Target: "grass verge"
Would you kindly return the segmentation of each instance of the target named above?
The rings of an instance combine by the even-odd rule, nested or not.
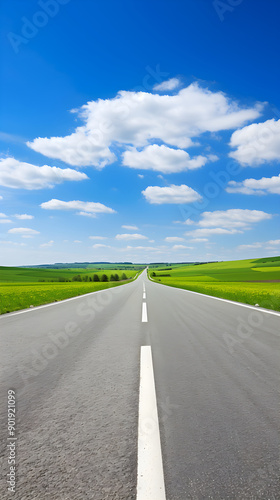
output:
[[[169,286],[180,288],[217,297],[253,305],[257,304],[261,307],[278,311],[280,311],[280,282],[278,281],[280,277],[279,258],[274,257],[269,259],[250,260],[226,262],[214,263],[198,265],[175,267],[168,270],[161,269],[161,273],[149,268],[149,275],[157,274],[152,276],[153,280]],[[170,276],[166,276],[167,272]]]

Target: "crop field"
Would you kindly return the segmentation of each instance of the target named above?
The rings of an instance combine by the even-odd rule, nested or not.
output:
[[[10,268],[0,267],[0,314],[2,314],[14,311],[57,301],[103,289],[121,285],[129,282],[137,275],[139,271],[133,270],[124,270],[108,269],[100,271],[92,269],[51,270],[31,268]],[[102,281],[103,275],[106,273],[108,281]],[[94,275],[98,275],[99,281],[93,281]],[[114,276],[114,281],[109,279]],[[118,280],[116,280],[116,275],[118,275]],[[124,273],[127,279],[124,279]]]
[[[272,257],[261,259],[211,263],[194,265],[178,266],[158,269],[149,269],[149,274],[154,280],[163,284],[184,289],[253,305],[257,304],[261,307],[280,311],[280,257]]]

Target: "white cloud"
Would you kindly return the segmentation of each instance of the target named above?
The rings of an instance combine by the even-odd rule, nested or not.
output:
[[[39,231],[29,228],[11,228],[13,229],[9,229],[8,233],[14,234],[18,234],[23,236],[24,237],[29,237],[38,234],[40,234]]]
[[[271,119],[261,123],[254,123],[234,132],[231,137],[230,146],[237,149],[232,152],[228,155],[235,159],[242,165],[257,166],[264,163],[275,161],[275,160],[280,161],[280,120]]]
[[[128,230],[138,230],[139,228],[137,226],[131,225],[122,225],[121,227]]]
[[[196,229],[192,231],[186,232],[185,235],[190,236],[196,237],[196,242],[198,237],[201,240],[205,236],[217,235],[228,234],[233,234],[240,233],[244,232],[236,229],[228,229],[222,228],[216,227],[218,228],[206,228]]]
[[[3,213],[0,213],[0,218],[7,218],[7,215]]]
[[[263,106],[258,104],[250,108],[243,108],[229,98],[221,92],[213,92],[194,83],[182,89],[175,95],[161,95],[144,92],[134,92],[122,91],[118,93],[116,97],[111,99],[92,101],[81,107],[78,113],[84,125],[77,127],[73,134],[63,137],[37,138],[32,142],[26,143],[30,148],[51,158],[57,158],[71,165],[82,166],[90,165],[100,168],[115,161],[116,157],[109,147],[117,145],[121,147],[132,146],[138,148],[142,148],[149,145],[153,141],[161,141],[171,146],[184,149],[195,143],[191,140],[207,131],[212,132],[234,129],[260,116]]]
[[[267,250],[275,250],[279,245],[280,247],[280,240],[270,240],[266,242],[257,242],[250,244],[239,245],[237,248],[237,250],[257,249],[263,248]]]
[[[13,216],[20,220],[29,220],[34,219],[34,216],[26,214],[16,214]]]
[[[89,239],[96,240],[103,240],[107,239],[107,237],[101,236],[89,236]]]
[[[83,243],[82,242],[81,240],[74,240],[74,243],[79,244]]]
[[[3,200],[3,196],[0,196],[0,200]]]
[[[172,250],[176,250],[174,251],[180,250],[189,249],[193,247],[189,247],[184,245],[174,245],[172,248]]]
[[[78,212],[78,215],[92,214],[105,213],[115,213],[114,210],[100,203],[90,202],[85,202],[77,200],[69,201],[67,202],[56,199],[52,199],[51,201],[45,202],[40,205],[43,209],[52,210],[81,210],[82,212]]]
[[[255,210],[237,209],[228,209],[230,210],[223,211],[203,212],[201,216],[201,220],[197,223],[201,227],[213,227],[236,228],[248,228],[248,225],[262,221],[270,219],[272,217],[271,214],[266,213],[262,211]]]
[[[262,243],[254,243],[252,244],[248,244],[240,245],[236,248],[239,250],[255,249],[262,248]]]
[[[183,222],[184,225],[193,225],[196,223],[194,221],[188,218],[188,219]]]
[[[217,155],[213,154],[208,154],[207,156],[208,160],[212,162],[215,162],[220,159],[219,158]]]
[[[96,215],[97,214],[88,212],[82,211],[78,212],[77,211],[77,215],[88,217],[92,218],[96,218]]]
[[[137,246],[135,247],[131,246],[127,246],[124,250],[136,250],[147,251],[151,251],[160,252],[158,248],[157,247],[143,246]]]
[[[280,173],[278,176],[274,176],[270,178],[263,177],[259,180],[251,178],[250,179],[246,179],[242,182],[230,181],[226,190],[229,193],[239,193],[249,195],[257,195],[276,194],[280,194]]]
[[[125,240],[127,241],[132,240],[149,239],[146,236],[136,233],[132,234],[117,234],[115,238],[118,240]]]
[[[178,204],[191,203],[200,200],[201,196],[195,191],[191,188],[185,185],[171,185],[170,187],[148,186],[142,193],[145,197],[148,202],[154,204],[165,204],[163,203],[172,204]]]
[[[185,235],[191,236],[195,238],[203,238],[212,235],[231,234],[242,233],[246,230],[251,229],[251,225],[263,221],[271,219],[272,215],[262,211],[241,209],[231,209],[224,211],[202,212],[200,221],[197,224],[199,228],[185,233]]]
[[[2,240],[1,239],[0,244],[6,245],[19,246],[26,246],[26,244],[24,243],[13,242],[13,241]]]
[[[195,242],[207,242],[209,241],[208,238],[194,238],[190,241]]]
[[[175,242],[185,241],[185,239],[181,237],[167,237],[166,236],[165,241],[170,243]]]
[[[272,245],[276,245],[276,246],[280,245],[280,240],[269,240],[267,243],[267,244]]]
[[[4,224],[7,223],[12,223],[13,221],[7,218],[2,218],[4,219],[0,219],[0,223]]]
[[[159,84],[156,84],[153,88],[154,90],[159,91],[171,91],[179,87],[181,83],[179,79],[177,78],[172,78],[170,79],[165,81]]]
[[[101,143],[112,142],[107,140],[102,131],[102,110],[100,110],[100,121],[93,130],[88,130],[87,126],[78,127],[71,135],[63,137],[37,138],[32,142],[27,142],[27,146],[36,151],[50,158],[59,159],[72,166],[94,166],[100,169],[116,160],[115,154],[111,152],[108,146]],[[104,115],[106,115],[106,109],[104,109]]]
[[[191,159],[188,153],[181,149],[175,149],[162,145],[153,144],[140,151],[135,148],[128,150],[123,153],[123,165],[136,169],[151,170],[162,172],[166,174],[182,172],[183,171],[196,169],[202,167],[207,163],[208,159],[202,155]]]
[[[46,188],[53,188],[55,184],[60,184],[66,181],[80,181],[88,178],[89,177],[85,174],[69,168],[63,169],[46,165],[41,167],[31,164],[19,161],[13,158],[2,158],[0,161],[0,185],[10,188],[19,189],[36,190]]]
[[[145,178],[144,177],[144,175],[140,174],[138,174],[138,177],[141,179]]]
[[[55,241],[51,240],[49,242],[41,244],[40,247],[44,248],[45,247],[52,247],[54,242]]]
[[[102,244],[95,244],[91,247],[96,249],[103,248],[112,248],[108,245]]]

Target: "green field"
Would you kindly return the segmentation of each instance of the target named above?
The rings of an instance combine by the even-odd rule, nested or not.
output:
[[[262,258],[261,259],[211,263],[204,264],[175,266],[161,267],[160,270],[156,269],[149,269],[149,274],[154,280],[163,284],[218,297],[254,305],[257,304],[262,307],[275,310],[280,311],[280,257]],[[157,276],[152,276],[154,272]]]
[[[57,301],[103,289],[118,286],[130,282],[141,271],[133,269],[125,269],[120,270],[109,266],[105,269],[99,270],[93,268],[85,269],[59,269],[25,268],[0,267],[0,314],[6,313],[14,311]],[[104,274],[107,274],[108,282],[101,281]],[[118,280],[110,281],[111,275],[115,276],[118,275]],[[92,281],[95,274],[101,280],[97,282]],[[127,279],[123,279],[123,274],[125,274]]]

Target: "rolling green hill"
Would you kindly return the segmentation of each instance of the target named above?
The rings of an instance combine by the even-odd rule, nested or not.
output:
[[[275,310],[280,310],[280,257],[271,257],[256,260],[252,259],[226,262],[219,262],[203,264],[170,267],[166,268],[162,267],[160,271],[153,269],[149,269],[149,274],[154,280],[167,285],[219,297],[259,306]]]

